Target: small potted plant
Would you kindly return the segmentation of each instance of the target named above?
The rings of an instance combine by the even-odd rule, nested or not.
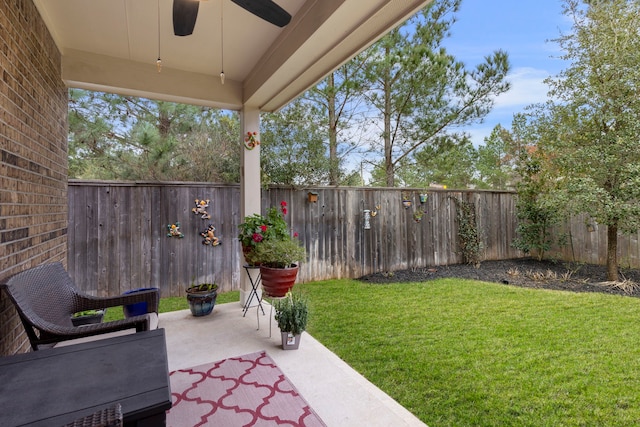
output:
[[[410,207],[411,207],[412,203],[410,195],[411,194],[407,191],[402,191],[401,193],[402,199],[402,203],[404,208],[407,209]]]
[[[284,298],[274,301],[275,319],[281,332],[282,342],[282,346],[284,350],[298,349],[300,342],[301,333],[306,330],[308,319],[308,301],[302,294],[296,293],[288,292]]]
[[[245,217],[243,222],[238,226],[239,230],[238,238],[240,241],[245,259],[249,265],[259,265],[260,261],[256,257],[254,253],[254,249],[263,242],[270,240],[279,240],[289,237],[287,226],[282,215],[277,209],[272,207],[267,212],[266,216],[255,214]],[[281,210],[286,213],[286,202],[281,202]]]
[[[203,283],[205,284],[193,285],[186,290],[187,298],[192,315],[198,317],[210,314],[213,310],[217,296],[218,285],[214,283]]]
[[[266,241],[254,249],[254,256],[260,260],[261,267],[265,267],[283,269],[295,267],[297,263],[305,260],[306,256],[306,250],[296,238],[290,238],[292,239],[274,240]]]
[[[239,225],[240,233],[238,237],[242,245],[245,258],[250,265],[256,265],[260,267],[261,281],[265,295],[272,297],[283,297],[294,285],[297,277],[298,269],[298,262],[306,260],[306,252],[297,239],[297,233],[290,234],[284,217],[287,213],[287,203],[282,200],[279,210],[273,207],[269,209],[266,216],[255,214],[245,218],[245,222]]]
[[[260,260],[260,270],[262,287],[267,296],[276,297],[282,297],[288,293],[294,285],[297,277],[298,269],[298,262],[304,261],[306,257],[306,251],[300,244],[297,239],[287,239],[283,240],[275,240],[267,241],[257,247],[254,251],[256,258]]]
[[[91,324],[101,323],[103,319],[106,309],[100,309],[98,310],[87,310],[79,312],[73,314],[71,319],[74,326],[79,326]]]

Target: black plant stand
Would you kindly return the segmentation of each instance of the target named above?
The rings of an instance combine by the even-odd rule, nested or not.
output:
[[[243,308],[243,318],[246,314],[252,303],[254,296],[258,303],[258,307],[262,312],[263,316],[266,314],[262,305],[262,300],[258,293],[258,289],[260,285],[261,281],[261,276],[259,266],[249,265],[244,265],[243,267],[245,270],[249,279],[252,288],[249,296]],[[251,275],[250,270],[258,270],[258,274],[255,278]]]

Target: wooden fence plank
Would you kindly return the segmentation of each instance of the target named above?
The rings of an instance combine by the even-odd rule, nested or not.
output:
[[[121,293],[115,270],[112,266],[117,264],[116,258],[117,254],[113,247],[115,240],[112,231],[113,218],[111,204],[110,187],[105,186],[103,187],[85,187],[86,191],[91,194],[97,216],[97,220],[92,223],[87,221],[85,225],[93,230],[98,241],[89,245],[91,250],[96,252],[97,256],[97,263],[96,278],[102,296],[115,295]]]

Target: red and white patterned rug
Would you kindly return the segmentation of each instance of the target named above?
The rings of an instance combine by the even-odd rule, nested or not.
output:
[[[171,372],[170,379],[173,407],[167,412],[167,426],[172,427],[209,426],[303,426],[307,427],[326,426],[323,422],[268,355],[262,351],[195,367]]]

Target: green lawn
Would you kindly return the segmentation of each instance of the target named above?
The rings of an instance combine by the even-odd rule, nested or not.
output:
[[[309,332],[358,371],[430,426],[628,426],[640,424],[640,299],[599,294],[587,294],[527,289],[466,280],[447,279],[423,283],[379,285],[350,280],[324,281],[295,286],[308,294],[311,306]],[[161,299],[160,312],[188,309],[185,297]],[[217,303],[239,301],[238,291],[218,295]],[[110,310],[107,316],[122,315],[122,310]]]
[[[375,285],[351,280],[324,281],[297,286],[309,296],[311,307],[309,332],[367,378],[431,426],[627,426],[640,424],[640,300],[628,297],[526,289],[473,281],[448,279],[416,284]]]

